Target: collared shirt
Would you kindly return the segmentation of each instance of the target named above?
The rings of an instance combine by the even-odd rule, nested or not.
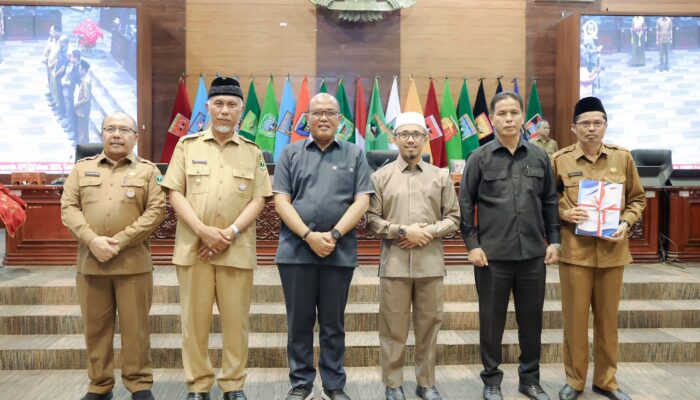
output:
[[[319,232],[331,231],[352,204],[356,195],[373,193],[367,161],[361,149],[352,143],[335,140],[323,151],[309,138],[290,144],[285,147],[275,168],[273,192],[286,194],[291,197],[292,205],[306,225]],[[282,222],[276,259],[277,264],[315,264],[354,267],[358,266],[356,233],[354,229],[347,233],[337,242],[334,250],[329,256],[322,258],[316,255],[306,243]]]
[[[529,141],[535,144],[541,148],[549,155],[556,153],[559,149],[557,143],[554,139],[543,137],[545,136],[537,135],[539,136]]]
[[[415,167],[411,168],[402,157],[398,157],[395,161],[376,171],[372,176],[375,193],[371,198],[368,213],[367,229],[382,240],[379,277],[405,277],[416,278],[445,276],[446,272],[444,261],[443,244],[440,238],[458,230],[460,222],[459,205],[453,184],[448,172],[421,160]],[[417,223],[429,224],[424,228],[435,238],[424,246],[411,249],[403,249],[399,247],[399,229],[401,225],[408,226]]]
[[[201,221],[206,225],[221,228],[228,228],[253,198],[268,197],[272,195],[269,177],[262,153],[256,144],[240,136],[236,133],[222,145],[217,142],[210,128],[202,132],[181,137],[176,147],[162,185],[171,190],[176,190],[184,195]],[[211,264],[248,269],[254,269],[257,263],[256,254],[256,228],[254,222],[239,235],[228,248],[211,259]],[[198,251],[202,243],[192,228],[181,219],[178,220],[173,257],[173,263],[177,265],[192,265],[199,262]]]
[[[639,220],[646,205],[645,192],[632,157],[628,150],[614,145],[602,144],[599,156],[595,162],[591,162],[584,154],[579,144],[577,143],[561,150],[553,155],[553,168],[559,195],[559,209],[560,213],[575,207],[578,202],[579,182],[584,179],[620,183],[624,185],[621,207],[620,219],[627,222],[630,227]],[[561,231],[562,237],[560,260],[572,264],[593,267],[612,267],[621,266],[632,262],[627,238],[620,242],[613,242],[594,237],[575,234],[575,224],[563,222]]]
[[[77,96],[75,102],[76,114],[81,117],[88,117],[88,114],[91,107],[92,94],[91,91],[92,84],[90,76],[85,75],[81,81],[77,92]]]
[[[669,18],[665,19],[659,18],[657,22],[657,27],[656,25],[657,33],[657,39],[659,43],[672,43],[673,33],[673,27],[672,20]]]
[[[157,183],[160,172],[152,162],[137,157],[131,154],[115,164],[104,153],[78,161],[65,182],[61,199],[61,214],[63,223],[79,242],[77,261],[77,271],[82,274],[93,275],[112,275],[135,274],[152,271],[152,260],[148,240],[151,234],[165,218],[165,194]],[[98,261],[88,248],[89,243],[97,236],[111,237],[119,241],[119,254],[104,263]]]
[[[532,143],[520,141],[513,155],[500,141],[497,136],[493,141],[472,152],[468,158],[461,182],[459,200],[462,217],[462,233],[468,249],[481,247],[489,260],[519,260],[545,256],[545,238],[550,243],[559,243],[559,219],[556,188],[549,158],[544,151]],[[474,209],[477,208],[478,226],[474,217]]]

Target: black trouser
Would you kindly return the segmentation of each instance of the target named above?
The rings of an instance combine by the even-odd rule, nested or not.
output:
[[[67,121],[68,127],[68,131],[71,137],[75,137],[76,129],[76,117],[74,103],[74,97],[75,85],[71,84],[63,86],[62,90],[64,103],[65,113],[64,115]]]
[[[484,384],[500,384],[503,378],[503,372],[498,368],[502,361],[502,342],[510,294],[512,289],[515,304],[520,350],[521,350],[519,370],[520,383],[527,384],[539,383],[539,367],[541,351],[542,314],[544,298],[546,270],[543,257],[525,260],[510,261],[489,260],[489,266],[482,268],[475,267],[475,279],[479,300],[480,336],[480,350],[484,370],[480,373]]]
[[[659,45],[660,63],[660,68],[663,69],[668,69],[668,59],[669,53],[670,43],[660,43]]]
[[[344,388],[346,381],[346,375],[343,365],[345,346],[344,315],[350,283],[355,268],[318,265],[279,264],[279,269],[286,305],[288,325],[288,338],[287,351],[290,370],[289,375],[292,387],[302,387],[311,388],[315,379],[314,356],[313,347],[314,327],[317,315],[320,328],[319,338],[320,346],[319,368],[324,390],[335,390]]]

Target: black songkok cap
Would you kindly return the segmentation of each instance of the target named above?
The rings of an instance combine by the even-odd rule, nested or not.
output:
[[[222,95],[240,97],[243,101],[243,95],[242,90],[239,83],[237,79],[228,77],[216,77],[212,82],[208,94],[208,98],[213,98],[211,97]]]
[[[581,114],[588,112],[598,111],[606,114],[604,107],[600,99],[596,97],[586,97],[581,99],[576,103],[574,113],[573,120],[575,124],[577,118]]]

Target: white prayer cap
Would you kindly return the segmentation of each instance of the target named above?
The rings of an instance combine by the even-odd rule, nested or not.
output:
[[[415,112],[405,112],[398,115],[395,121],[395,130],[404,125],[417,125],[421,127],[427,132],[427,129],[424,116],[419,113]]]

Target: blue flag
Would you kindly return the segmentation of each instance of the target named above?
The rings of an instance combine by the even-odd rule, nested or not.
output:
[[[291,133],[293,127],[295,112],[295,101],[293,96],[291,83],[289,77],[285,83],[284,87],[278,115],[277,126],[275,134],[274,161],[277,162],[285,146],[290,143]]]
[[[515,77],[513,81],[514,87],[513,91],[517,94],[519,94],[519,89],[517,77],[516,79]]]
[[[200,76],[198,89],[195,100],[188,134],[196,133],[205,129],[209,122],[210,118],[205,106],[208,99],[208,94],[205,86],[204,77]]]

